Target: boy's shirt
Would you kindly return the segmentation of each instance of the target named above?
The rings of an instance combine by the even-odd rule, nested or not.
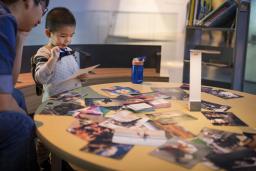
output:
[[[50,57],[51,53],[49,49],[45,47],[41,47],[37,52],[37,53],[34,58],[35,58],[37,62],[36,61],[35,77],[36,81],[42,84],[44,88],[43,101],[47,100],[49,96],[52,96],[74,88],[77,88],[81,86],[81,83],[79,79],[78,79],[71,81],[67,84],[61,86],[57,85],[55,86],[54,84],[62,81],[66,79],[71,76],[79,70],[79,66],[75,58],[72,54],[63,57],[56,62],[54,68],[52,69],[48,68],[47,64],[46,63]],[[71,51],[70,47],[67,50]]]
[[[6,93],[11,94],[13,90],[13,78],[12,74],[13,64],[15,59],[16,53],[15,49],[16,45],[16,41],[17,25],[16,20],[12,14],[11,14],[9,9],[0,1],[0,93]]]

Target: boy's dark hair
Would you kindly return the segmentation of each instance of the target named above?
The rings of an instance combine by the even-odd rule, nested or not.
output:
[[[42,1],[46,2],[45,3],[45,5],[47,8],[49,4],[49,0],[34,0],[35,4],[37,5]],[[20,0],[0,0],[6,4],[12,4],[19,1]]]
[[[46,17],[46,21],[45,28],[52,32],[55,32],[60,28],[64,26],[76,26],[76,21],[74,16],[71,11],[66,8],[62,7],[58,7],[49,11]]]

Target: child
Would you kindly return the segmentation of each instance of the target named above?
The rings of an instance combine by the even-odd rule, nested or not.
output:
[[[36,157],[34,140],[35,136],[35,125],[33,121],[29,116],[25,114],[25,107],[21,92],[17,92],[14,88],[21,66],[22,51],[25,38],[34,26],[40,23],[41,18],[47,9],[49,0],[1,0],[0,3],[0,136],[0,170],[6,170],[10,171],[19,170],[33,171],[38,169],[36,161]]]
[[[75,31],[76,23],[75,19],[72,13],[67,9],[63,7],[58,7],[53,9],[48,13],[46,18],[45,33],[49,40],[48,44],[39,49],[34,57],[34,60],[36,64],[34,79],[43,85],[44,92],[42,101],[46,101],[49,97],[68,90],[76,88],[81,86],[81,81],[78,79],[74,79],[69,81],[64,84],[58,84],[74,74],[75,72],[79,70],[79,66],[73,54],[73,52],[68,46],[70,43]],[[78,78],[84,78],[87,76],[83,75]]]

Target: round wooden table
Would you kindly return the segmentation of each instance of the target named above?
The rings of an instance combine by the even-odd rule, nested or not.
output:
[[[48,149],[60,158],[87,170],[111,170],[152,171],[188,170],[187,169],[178,165],[162,160],[151,155],[149,155],[156,147],[149,146],[135,145],[121,160],[117,160],[96,155],[80,151],[81,148],[85,146],[85,142],[79,138],[66,131],[69,126],[75,119],[70,116],[44,115],[36,114],[35,119],[37,126],[37,132],[38,136]],[[240,133],[245,129],[252,130],[256,127],[256,104],[255,106],[256,99],[256,95],[249,94],[230,90],[229,91],[245,97],[226,100],[206,93],[202,93],[202,100],[206,100],[210,102],[231,106],[230,112],[232,112],[248,125],[250,128],[246,127],[232,126],[214,126],[209,122],[201,112],[190,112],[188,109],[188,101],[171,100],[171,107],[169,108],[158,109],[159,112],[163,111],[178,110],[189,114],[197,118],[196,120],[180,123],[180,125],[184,127],[196,135],[199,133],[202,128],[206,127]],[[173,84],[161,82],[145,82],[142,84],[134,84],[126,82],[101,84],[89,86],[99,94],[108,95],[100,89],[118,85],[130,87],[140,91],[142,93],[151,91],[151,87],[179,87],[181,84]],[[200,163],[189,170],[201,170],[203,171],[212,169]]]

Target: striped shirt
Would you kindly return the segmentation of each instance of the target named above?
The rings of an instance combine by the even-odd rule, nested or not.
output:
[[[35,56],[34,57],[35,62],[36,60],[35,76],[35,80],[40,83],[43,84],[44,93],[43,94],[43,101],[47,100],[49,97],[63,92],[69,90],[80,87],[81,83],[79,79],[74,79],[69,81],[64,84],[56,84],[65,80],[71,76],[79,70],[79,66],[76,60],[75,59],[74,55],[68,55],[64,57],[57,61],[53,67],[54,68],[48,68],[50,67],[46,64],[51,55],[51,51],[47,48],[44,46],[38,50]],[[71,48],[67,48],[68,51],[71,51]]]

